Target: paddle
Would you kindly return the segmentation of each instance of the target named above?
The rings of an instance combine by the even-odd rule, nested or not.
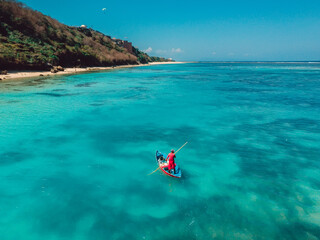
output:
[[[189,142],[187,142],[181,146],[175,153],[176,154]],[[153,174],[155,172],[160,169],[160,165],[157,169],[152,172],[147,175],[149,175]]]

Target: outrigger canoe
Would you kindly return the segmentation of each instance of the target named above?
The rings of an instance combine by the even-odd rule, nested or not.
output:
[[[168,170],[168,165],[166,160],[165,160],[167,156],[158,151],[156,151],[156,160],[160,168],[166,175],[176,178],[181,178],[181,172],[180,168],[176,163],[175,169],[175,173],[173,173],[173,170],[170,174]]]

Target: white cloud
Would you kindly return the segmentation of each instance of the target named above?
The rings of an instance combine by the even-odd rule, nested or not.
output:
[[[167,53],[167,50],[162,50],[160,49],[155,51],[157,52],[155,53],[159,54],[163,54]]]
[[[145,50],[143,50],[143,52],[148,53],[152,52],[153,49],[150,47],[149,47]]]
[[[245,58],[246,57],[250,55],[247,53],[244,54]]]
[[[177,49],[173,48],[172,49],[171,51],[174,53],[181,53],[182,52],[181,48],[175,48]]]
[[[232,52],[227,55],[231,56],[234,56],[235,54]]]
[[[216,52],[212,52],[212,55],[216,55]]]
[[[177,53],[181,53],[184,51],[180,48],[172,48],[171,50],[167,50],[159,49],[155,51],[157,54],[164,54]]]

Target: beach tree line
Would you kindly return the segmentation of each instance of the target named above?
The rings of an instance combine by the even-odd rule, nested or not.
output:
[[[0,69],[48,69],[50,66],[59,65],[66,67],[103,66],[109,66],[133,64],[146,63],[154,61],[165,61],[165,58],[150,57],[145,53],[136,48],[133,48],[133,54],[129,52],[124,48],[116,44],[110,37],[90,28],[69,26],[65,25],[50,17],[29,8],[20,2],[11,0],[0,0]]]

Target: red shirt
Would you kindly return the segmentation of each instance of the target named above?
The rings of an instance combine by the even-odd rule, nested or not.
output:
[[[169,157],[169,162],[174,162],[174,158],[176,158],[175,154],[173,153],[169,153],[167,157],[167,160]]]

